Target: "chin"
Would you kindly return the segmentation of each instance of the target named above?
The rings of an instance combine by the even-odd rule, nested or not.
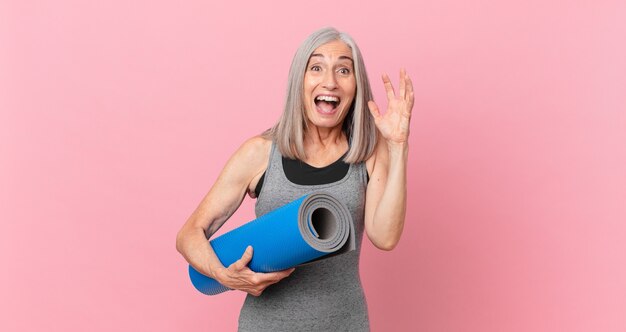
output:
[[[326,128],[331,129],[337,127],[341,127],[344,121],[337,118],[337,113],[333,116],[326,116],[315,114],[312,116],[308,116],[307,119],[309,124],[320,128]]]

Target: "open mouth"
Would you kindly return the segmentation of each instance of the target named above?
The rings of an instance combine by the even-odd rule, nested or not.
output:
[[[324,95],[319,95],[321,96],[317,96],[314,100],[318,110],[322,113],[326,113],[328,114],[333,113],[336,109],[340,102],[340,98],[336,96]]]

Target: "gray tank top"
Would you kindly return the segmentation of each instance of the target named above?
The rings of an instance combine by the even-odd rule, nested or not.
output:
[[[239,316],[239,331],[369,331],[367,307],[359,275],[359,258],[364,227],[365,194],[367,183],[367,174],[365,163],[350,164],[348,172],[343,179],[332,183],[319,185],[301,185],[290,182],[285,175],[282,164],[282,155],[273,143],[263,186],[255,207],[255,212],[258,217],[316,190],[323,190],[329,192],[342,201],[348,208],[352,216],[356,233],[356,250],[298,267],[290,276],[269,287],[258,297],[247,295]]]

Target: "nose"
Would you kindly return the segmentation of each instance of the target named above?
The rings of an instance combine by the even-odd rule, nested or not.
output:
[[[335,76],[333,71],[332,70],[328,70],[325,74],[323,79],[322,86],[323,87],[328,90],[333,90],[337,88],[337,84]]]

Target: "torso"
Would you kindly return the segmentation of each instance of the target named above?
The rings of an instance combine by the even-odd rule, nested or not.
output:
[[[255,152],[263,155],[261,159],[265,162],[255,167],[254,174],[247,188],[247,192],[250,197],[256,198],[255,190],[268,165],[272,144],[271,140],[260,137],[257,137],[259,147]],[[336,149],[331,153],[326,154],[320,153],[307,153],[307,158],[302,161],[309,165],[320,168],[325,167],[332,163],[342,156],[347,151],[347,142],[345,147],[343,150],[340,148]],[[365,163],[368,176],[372,173],[374,167],[375,157],[374,153]]]
[[[365,299],[359,277],[358,263],[364,227],[364,212],[367,177],[364,163],[351,164],[348,172],[345,177],[333,183],[318,185],[300,185],[290,182],[284,173],[280,153],[270,145],[268,164],[263,187],[255,208],[257,217],[265,214],[293,200],[316,190],[328,191],[343,202],[351,213],[355,229],[357,250],[306,265],[297,267],[292,275],[278,283],[267,288],[261,296],[257,297],[248,295],[241,311],[239,322],[239,331],[256,331],[260,330],[283,331],[326,331],[330,330],[365,331],[369,329]],[[251,183],[252,192],[257,183]]]

